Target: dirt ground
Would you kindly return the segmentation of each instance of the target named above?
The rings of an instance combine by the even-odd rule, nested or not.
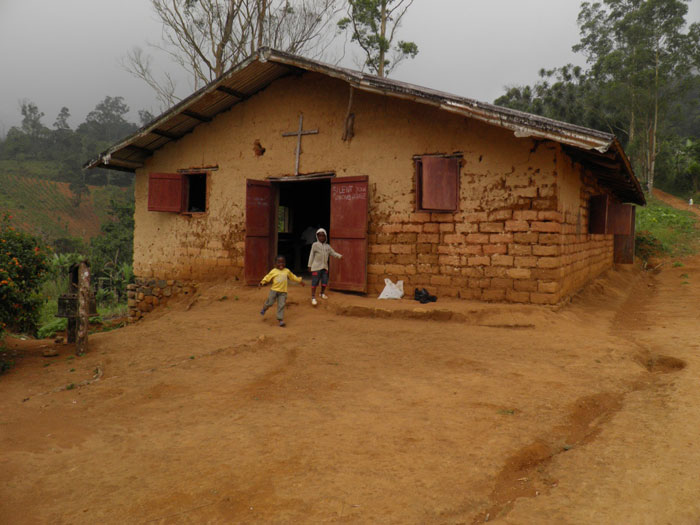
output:
[[[315,309],[307,301],[308,288],[291,287],[286,329],[277,327],[272,310],[263,320],[258,312],[266,292],[224,283],[202,289],[195,301],[174,303],[134,325],[92,336],[88,355],[72,358],[72,347],[45,341],[9,341],[18,354],[15,367],[0,378],[0,523],[391,523],[700,524],[700,380],[700,256],[675,264],[669,260],[655,273],[625,266],[607,273],[561,309],[441,301],[427,307],[408,300],[389,302],[335,293]],[[55,347],[60,355],[43,358],[42,351]]]

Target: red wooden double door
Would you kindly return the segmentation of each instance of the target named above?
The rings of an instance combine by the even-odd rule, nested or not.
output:
[[[341,290],[367,292],[367,232],[368,210],[368,178],[358,177],[330,178],[330,235],[333,248],[343,255],[342,259],[330,258],[330,288]],[[277,214],[275,188],[269,181],[247,180],[246,199],[245,279],[248,284],[256,284],[272,268],[277,230]]]

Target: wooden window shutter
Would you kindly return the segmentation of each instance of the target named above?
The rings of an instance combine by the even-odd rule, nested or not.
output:
[[[181,174],[163,173],[149,173],[148,198],[148,211],[173,212],[179,213],[185,210],[186,198],[185,186],[186,182],[185,177]]]
[[[417,200],[420,210],[451,212],[459,210],[459,190],[460,158],[456,157],[422,156],[418,169]]]
[[[606,233],[609,233],[619,235],[628,235],[633,231],[634,225],[634,206],[629,204],[624,204],[617,202],[611,202],[609,207],[608,216],[608,227]]]

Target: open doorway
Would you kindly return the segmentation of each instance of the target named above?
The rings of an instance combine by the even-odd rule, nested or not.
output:
[[[297,275],[307,275],[307,264],[311,246],[315,239],[315,231],[321,227],[325,229],[332,235],[330,231],[330,178],[320,180],[288,181],[277,183],[278,195],[276,253],[286,257],[288,268]]]

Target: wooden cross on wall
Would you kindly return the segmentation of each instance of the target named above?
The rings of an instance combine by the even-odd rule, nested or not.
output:
[[[282,133],[283,137],[297,136],[297,144],[295,154],[295,170],[294,174],[299,176],[299,166],[301,150],[301,139],[302,135],[319,134],[319,129],[303,131],[303,114],[300,114],[299,121],[299,126],[298,131],[292,132],[288,132]]]

